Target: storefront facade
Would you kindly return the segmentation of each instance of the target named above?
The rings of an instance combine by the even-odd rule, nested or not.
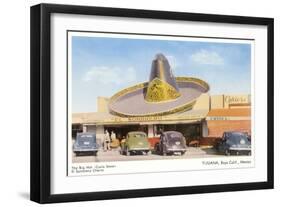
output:
[[[237,95],[235,96],[223,95],[221,96],[215,96],[211,97],[211,106],[210,110],[207,115],[206,120],[206,124],[208,128],[208,137],[218,137],[222,136],[223,132],[228,131],[237,131],[244,132],[251,135],[251,95]]]
[[[132,117],[117,116],[116,114],[111,114],[106,106],[108,102],[108,98],[99,97],[97,101],[98,105],[98,112],[84,113],[76,113],[72,114],[72,134],[74,139],[77,132],[90,132],[95,133],[98,139],[102,139],[102,138],[106,129],[109,133],[114,132],[119,140],[120,139],[124,138],[129,131],[142,131],[146,133],[150,139],[158,138],[160,131],[179,131],[186,137],[187,141],[198,140],[203,143],[209,143],[207,140],[214,137],[220,137],[224,131],[244,131],[251,134],[251,99],[249,95],[222,95],[210,96],[207,94],[202,94],[197,100],[191,110],[181,112],[164,116],[154,116]]]

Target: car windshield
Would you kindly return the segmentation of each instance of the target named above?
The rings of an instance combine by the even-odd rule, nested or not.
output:
[[[174,133],[170,133],[168,134],[167,135],[167,139],[168,143],[172,144],[176,142],[180,142],[183,143],[183,136],[180,134]]]
[[[128,135],[130,136],[128,137],[139,138],[145,138],[146,137],[145,134],[139,133],[132,133]]]
[[[249,140],[248,140],[246,135],[241,133],[242,134],[238,133],[232,133],[234,134],[230,134],[229,139],[230,141],[236,144],[249,144]]]
[[[133,140],[145,140],[146,139],[146,135],[141,133],[131,133],[130,135],[129,133],[128,139]]]
[[[77,143],[80,145],[92,145],[94,142],[94,136],[90,134],[85,134],[83,135],[78,135],[77,138]]]

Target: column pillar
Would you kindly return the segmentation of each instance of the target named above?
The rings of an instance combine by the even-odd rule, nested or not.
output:
[[[207,121],[205,120],[203,121],[202,122],[202,137],[208,137],[208,128]]]
[[[102,146],[104,134],[104,126],[102,125],[97,125],[96,128],[96,134],[97,144],[99,144],[100,148]]]
[[[153,126],[152,124],[150,125],[148,125],[148,136],[149,138],[154,137],[154,133]]]
[[[83,129],[83,133],[87,132],[87,125],[83,125],[82,127]]]

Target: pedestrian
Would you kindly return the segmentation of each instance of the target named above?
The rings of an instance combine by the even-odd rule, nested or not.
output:
[[[106,130],[105,129],[104,140],[104,151],[110,150],[110,136],[108,131]]]
[[[114,131],[112,131],[111,134],[111,140],[114,142],[116,139],[116,135]]]
[[[164,130],[162,129],[164,128],[160,128],[159,131],[160,136],[163,135]]]

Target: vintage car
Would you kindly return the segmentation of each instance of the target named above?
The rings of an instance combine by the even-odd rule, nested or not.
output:
[[[166,131],[161,134],[159,143],[156,144],[154,149],[157,154],[165,155],[172,154],[178,154],[183,155],[186,151],[187,150],[185,137],[179,132],[173,131]]]
[[[89,154],[90,153],[94,155],[95,157],[97,154],[97,152],[99,147],[96,141],[96,135],[92,133],[77,133],[76,139],[73,145],[73,151],[77,157],[77,155],[85,154]]]
[[[146,133],[139,131],[132,131],[134,132],[129,132],[124,140],[121,141],[121,146],[120,153],[128,156],[132,154],[133,153],[137,154],[138,153],[145,154],[147,155],[150,151],[150,146]]]
[[[219,153],[222,153],[228,156],[232,154],[239,155],[245,154],[246,155],[251,155],[251,144],[248,138],[247,134],[246,134],[242,132],[224,132],[222,137],[221,141],[219,141],[217,145],[217,149]]]

